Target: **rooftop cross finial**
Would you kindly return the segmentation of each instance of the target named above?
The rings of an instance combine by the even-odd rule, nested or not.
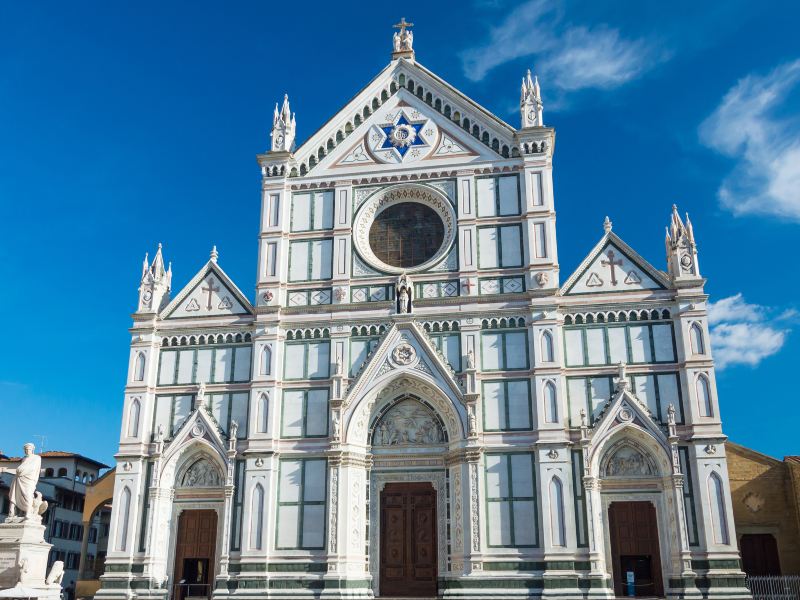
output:
[[[213,245],[210,254],[210,259],[215,263],[216,263],[219,255],[217,250],[216,245]]]
[[[413,33],[410,29],[414,24],[406,21],[403,16],[399,23],[393,25],[393,27],[399,30],[393,34],[393,58],[406,57],[413,57]]]

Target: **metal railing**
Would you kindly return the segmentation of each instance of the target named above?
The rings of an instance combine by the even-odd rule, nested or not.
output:
[[[211,584],[193,584],[179,583],[173,585],[172,600],[184,600],[187,598],[197,598],[201,597],[210,598],[211,590]]]
[[[800,575],[788,575],[784,576],[748,576],[746,580],[746,584],[753,596],[754,600],[800,600]]]

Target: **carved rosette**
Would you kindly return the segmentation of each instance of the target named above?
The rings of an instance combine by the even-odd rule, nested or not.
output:
[[[355,217],[353,225],[355,246],[362,259],[369,265],[380,271],[393,274],[412,273],[426,270],[442,261],[451,249],[456,236],[456,215],[451,203],[443,193],[429,186],[420,184],[400,184],[380,190],[363,203]],[[427,261],[419,265],[406,268],[387,265],[375,255],[370,246],[369,237],[370,228],[376,216],[384,210],[394,205],[408,202],[420,203],[434,210],[442,221],[444,228],[443,242],[437,252]]]

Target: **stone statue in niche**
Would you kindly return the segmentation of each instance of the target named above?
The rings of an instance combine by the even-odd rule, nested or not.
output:
[[[23,447],[24,456],[19,465],[15,468],[0,467],[0,473],[9,473],[15,476],[10,486],[8,495],[9,501],[9,512],[6,521],[10,522],[33,519],[40,516],[47,507],[47,503],[41,500],[41,494],[35,491],[41,470],[41,457],[34,453],[34,444],[26,443]]]
[[[403,273],[398,278],[396,286],[396,310],[398,314],[412,313],[412,308],[413,292],[410,279],[407,274]]]
[[[189,467],[183,477],[181,483],[182,487],[217,487],[222,485],[222,479],[218,470],[206,459],[201,458]]]
[[[415,400],[403,400],[390,409],[382,418],[375,430],[373,444],[377,446],[416,445],[430,445],[444,442],[444,433],[441,426],[431,411]]]
[[[629,446],[624,446],[615,452],[611,459],[607,463],[605,471],[605,475],[610,477],[621,476],[643,476],[654,475],[652,468],[646,458],[637,450]]]

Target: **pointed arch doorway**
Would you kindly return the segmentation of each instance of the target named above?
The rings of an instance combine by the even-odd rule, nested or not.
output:
[[[185,600],[189,598],[210,598],[214,578],[217,531],[217,514],[215,510],[186,510],[180,513],[175,548],[175,572],[174,579],[176,586],[173,596],[176,600]]]
[[[381,596],[435,597],[437,593],[437,574],[436,491],[430,482],[401,483],[387,483],[381,493],[381,516],[380,588]]]
[[[641,597],[663,597],[663,587],[659,540],[655,506],[649,501],[613,501],[609,506],[608,517],[615,596],[620,597],[632,596]]]

